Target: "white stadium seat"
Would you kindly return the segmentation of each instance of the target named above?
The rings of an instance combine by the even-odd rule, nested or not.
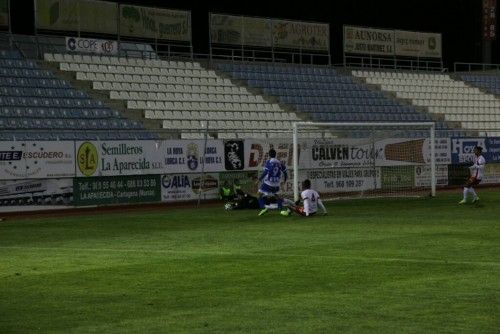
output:
[[[263,96],[249,92],[246,87],[234,85],[231,80],[217,75],[215,71],[204,69],[199,62],[191,61],[169,61],[165,60],[115,57],[97,55],[61,54],[48,53],[43,56],[46,61],[58,62],[61,70],[75,72],[77,80],[91,81],[92,87],[97,90],[107,91],[111,99],[124,100],[128,108],[143,110],[144,117],[150,119],[165,119],[162,126],[169,128],[197,129],[203,120],[213,120],[218,127],[225,129],[245,129],[250,125],[261,134],[267,129],[285,124],[289,121],[300,119],[294,112],[284,113],[277,103],[268,103]],[[174,122],[170,120],[181,121],[185,122]]]

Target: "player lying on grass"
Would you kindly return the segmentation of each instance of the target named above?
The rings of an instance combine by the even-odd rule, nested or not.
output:
[[[474,149],[475,156],[473,160],[473,165],[469,167],[470,171],[470,176],[465,185],[463,189],[463,199],[458,204],[465,204],[467,201],[468,194],[471,194],[473,198],[472,203],[476,203],[479,199],[473,187],[473,186],[477,185],[481,182],[486,161],[482,155],[482,147],[476,146]]]
[[[233,190],[234,196],[226,201],[224,206],[225,210],[249,209],[256,209],[260,208],[257,198],[243,191],[239,182],[236,178],[233,184]]]
[[[323,216],[327,214],[326,208],[323,204],[317,191],[311,189],[311,181],[307,179],[303,181],[302,186],[301,198],[303,202],[303,206],[300,206],[300,200],[294,203],[294,202],[288,199],[284,199],[284,203],[287,207],[287,210],[281,211],[281,214],[287,216],[294,212],[302,216],[311,216],[317,213],[318,207],[321,208]]]
[[[225,202],[225,203],[233,201],[235,199],[235,195],[234,186],[232,188],[231,186],[227,180],[226,180],[222,186],[219,190],[219,198]]]

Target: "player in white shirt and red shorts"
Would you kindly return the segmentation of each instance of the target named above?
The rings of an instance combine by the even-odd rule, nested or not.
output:
[[[301,198],[303,202],[303,206],[300,206],[300,200],[294,203],[293,201],[284,198],[284,203],[288,206],[287,210],[281,211],[281,214],[286,216],[290,215],[292,211],[302,216],[311,216],[317,213],[318,207],[321,208],[323,215],[327,213],[326,209],[321,201],[320,196],[315,190],[311,189],[311,180],[307,179],[303,181],[302,186]]]
[[[482,147],[476,146],[474,149],[475,156],[473,160],[473,165],[469,167],[470,171],[470,176],[465,185],[463,191],[463,199],[458,204],[465,204],[467,201],[468,194],[471,194],[473,198],[472,203],[476,203],[479,199],[473,187],[477,185],[481,182],[486,162],[484,157],[482,155]]]

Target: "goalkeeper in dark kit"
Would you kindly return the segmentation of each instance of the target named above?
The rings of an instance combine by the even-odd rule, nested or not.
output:
[[[229,197],[229,196],[225,197],[225,204],[224,206],[225,210],[252,209],[258,209],[259,207],[258,199],[243,191],[241,186],[239,180],[235,179],[233,183],[233,187],[231,192],[233,196]],[[226,187],[226,193],[229,193]],[[224,192],[224,186],[222,190]],[[224,185],[227,186],[227,184]]]

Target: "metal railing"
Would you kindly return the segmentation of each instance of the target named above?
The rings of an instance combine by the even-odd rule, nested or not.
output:
[[[343,65],[346,67],[364,67],[375,68],[394,69],[420,71],[436,71],[445,72],[448,70],[443,67],[443,62],[434,60],[416,58],[416,59],[392,57],[383,57],[363,56],[345,55]]]
[[[157,58],[172,58],[193,59],[194,55],[192,45],[168,43],[163,43],[156,41],[152,41],[133,39],[135,40],[122,39],[118,44],[118,56],[134,58],[156,59]],[[33,59],[43,59],[44,53],[67,53],[65,36],[51,35],[35,35],[37,36],[2,33],[0,33],[0,41],[4,41],[14,46],[23,53],[26,58]]]
[[[331,59],[330,54],[324,53],[305,52],[301,50],[295,50],[259,49],[220,47],[212,46],[210,50],[210,59],[218,59],[232,61],[259,61],[268,62],[289,63],[315,65],[331,65]]]
[[[454,64],[454,72],[460,72],[467,71],[465,72],[478,71],[499,71],[500,69],[500,64],[477,63],[476,63],[456,62]]]

